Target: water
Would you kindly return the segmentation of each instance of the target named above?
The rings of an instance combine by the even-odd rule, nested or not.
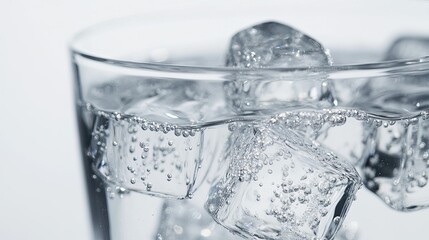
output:
[[[87,172],[90,189],[95,221],[104,227],[100,233],[113,239],[134,239],[154,239],[158,232],[156,224],[161,217],[162,207],[166,199],[179,199],[192,197],[193,204],[201,209],[207,200],[209,189],[217,181],[222,159],[228,145],[228,138],[239,130],[241,125],[256,121],[268,124],[275,123],[288,129],[310,129],[314,131],[328,127],[332,129],[351,129],[360,124],[360,128],[369,132],[365,138],[369,145],[377,143],[381,146],[385,146],[385,132],[401,132],[408,130],[408,135],[395,135],[398,143],[391,143],[390,152],[403,152],[404,148],[411,148],[416,159],[425,164],[427,140],[424,135],[427,124],[428,115],[426,111],[401,120],[387,115],[376,117],[369,111],[336,108],[323,110],[289,111],[272,115],[229,116],[223,111],[218,112],[224,120],[191,123],[188,118],[182,119],[173,118],[168,122],[153,121],[153,114],[146,118],[141,115],[131,115],[125,112],[107,111],[90,104],[81,104],[79,109],[82,137],[88,166]],[[394,186],[392,180],[380,181],[384,176],[379,174],[371,175],[370,169],[380,169],[388,174],[399,171],[409,173],[398,166],[392,166],[392,162],[377,162],[377,168],[371,164],[375,155],[385,156],[386,148],[372,148],[373,152],[362,160],[365,183],[372,192],[371,181],[384,185],[376,193],[381,195],[381,190]],[[426,171],[427,165],[418,163],[413,168],[416,173],[409,184],[413,187],[408,199],[414,201],[413,206],[425,207],[427,203],[427,185],[423,186],[421,171]],[[403,201],[402,191],[392,192],[398,198],[391,198],[389,204]],[[267,168],[263,170],[266,176],[279,174],[279,168],[272,168],[273,173],[269,174]],[[96,86],[99,100],[101,90],[112,83]],[[129,84],[127,88],[134,88],[135,81],[124,81],[121,85]],[[409,141],[414,135],[416,139],[425,139],[417,142]],[[363,138],[362,132],[356,131],[356,137]],[[272,188],[269,183],[263,183],[267,190]],[[407,129],[419,129],[420,133],[411,134],[414,130]],[[223,102],[221,95],[213,98]],[[225,103],[217,102],[211,104],[221,106]],[[109,89],[104,96],[112,96]],[[181,115],[189,110],[183,107]],[[342,139],[337,139],[336,143],[341,143]],[[252,196],[252,201],[256,201],[256,196]],[[255,188],[260,188],[257,181]],[[373,100],[374,105],[380,103]],[[368,104],[367,109],[373,109]],[[384,95],[380,98],[387,99]]]

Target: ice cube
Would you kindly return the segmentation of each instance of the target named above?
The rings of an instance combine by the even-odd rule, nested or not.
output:
[[[282,124],[256,123],[242,126],[231,134],[225,156],[224,166],[228,168],[218,179],[211,189],[206,204],[206,208],[216,221],[231,231],[248,238],[259,239],[331,239],[340,227],[354,198],[356,192],[361,184],[360,178],[353,166],[339,158],[322,146],[288,129]]]
[[[217,240],[221,239],[230,240],[236,239],[237,240],[242,239],[241,237],[234,235],[221,226],[218,225],[211,217],[203,207],[199,207],[187,200],[179,201],[169,200],[165,200],[162,209],[161,217],[160,217],[158,230],[155,239],[170,240]]]
[[[408,37],[402,37],[396,40],[390,47],[385,57],[385,60],[414,59],[419,58],[426,56],[429,56],[429,37],[414,37],[410,36]]]
[[[201,159],[200,158],[202,149],[204,132],[200,129],[181,129],[176,126],[154,122],[148,122],[143,119],[136,117],[123,116],[119,114],[110,114],[99,111],[93,133],[93,138],[89,153],[95,160],[96,172],[105,180],[123,188],[151,195],[181,199],[186,197],[195,190],[195,182]]]
[[[365,111],[374,116],[381,116],[387,119],[371,119],[378,128],[366,128],[365,131],[370,132],[371,139],[367,143],[367,148],[370,153],[364,161],[363,172],[365,186],[383,200],[388,206],[400,211],[409,211],[429,207],[429,187],[427,187],[429,150],[428,151],[429,127],[428,115],[429,103],[429,83],[428,78],[429,72],[421,69],[416,65],[414,70],[412,65],[408,70],[394,75],[375,77],[369,79],[366,85],[360,90],[360,96],[356,98],[352,105]],[[415,37],[399,38],[391,47],[386,56],[386,60],[418,58],[429,53],[429,40]]]
[[[367,145],[373,143],[371,142],[390,138],[388,131],[396,131],[397,126],[391,128],[390,125],[399,119],[408,118],[412,118],[417,115],[422,111],[429,109],[429,72],[424,65],[417,64],[413,66],[407,66],[407,71],[401,70],[387,76],[376,76],[364,78],[340,79],[335,81],[335,91],[339,105],[362,110],[373,116],[380,116],[386,118],[393,118],[392,121],[387,120],[382,124],[382,119],[376,119],[368,124],[367,119],[361,119],[365,121],[357,122],[353,120],[353,127],[351,124],[353,119],[348,119],[344,127],[326,129],[317,140],[322,142],[329,147],[333,149],[340,149],[339,153],[341,153],[353,162],[359,165],[368,159],[368,154],[371,154]],[[429,54],[429,38],[415,37],[402,37],[395,41],[391,46],[386,54],[385,60],[391,60],[419,58]],[[384,124],[388,130],[383,129],[377,130],[375,126],[380,126]],[[393,170],[392,166],[383,169],[383,171]],[[374,139],[376,134],[378,135],[378,140]],[[347,131],[348,135],[343,133]]]
[[[429,173],[429,121],[422,117],[403,120],[388,127],[379,127],[376,132],[375,138],[368,147],[373,152],[366,161],[363,169],[365,186],[383,200],[386,204],[394,209],[402,211],[410,211],[429,207],[429,187],[428,183]]]
[[[299,67],[322,66],[327,66],[331,64],[330,55],[319,42],[299,31],[289,26],[275,22],[266,22],[243,30],[234,35],[231,40],[229,51],[227,58],[227,66],[250,68],[277,67]]]
[[[317,41],[301,32],[289,26],[274,22],[266,22],[243,30],[234,35],[231,40],[227,57],[226,65],[232,67],[246,68],[285,67],[291,68],[300,67],[325,67],[331,65],[331,59],[328,51]],[[237,73],[234,81],[226,82],[225,91],[228,103],[234,111],[245,112],[250,111],[273,110],[277,107],[293,106],[297,105],[301,106],[310,103],[331,106],[334,102],[331,83],[326,80],[326,74],[313,75],[294,73],[287,77],[279,78],[275,76],[261,76],[250,73]]]
[[[320,131],[317,133],[316,140],[331,149],[335,149],[336,153],[344,157],[349,162],[356,166],[361,166],[370,153],[369,149],[367,147],[373,139],[375,125],[366,123],[366,117],[360,118],[357,116],[352,117],[348,116],[346,122],[342,125],[334,127],[326,126]],[[357,110],[350,110],[346,113],[354,112],[359,113]]]
[[[165,197],[180,198],[185,198],[192,194],[201,182],[207,169],[207,163],[200,169],[201,161],[210,163],[210,157],[216,152],[217,138],[211,133],[204,138],[204,130],[198,126],[206,120],[212,120],[219,116],[227,115],[222,109],[226,109],[222,82],[199,82],[175,79],[161,79],[132,78],[94,86],[89,92],[87,98],[91,100],[86,109],[96,117],[96,121],[89,153],[95,159],[97,171],[104,179],[124,188],[147,194]],[[204,172],[199,175],[200,170]]]

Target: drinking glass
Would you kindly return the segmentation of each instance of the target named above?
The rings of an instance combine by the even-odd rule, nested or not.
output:
[[[293,131],[299,132],[331,149],[355,166],[363,180],[364,186],[359,191],[336,239],[421,239],[428,234],[425,230],[429,201],[429,191],[426,185],[428,165],[429,63],[428,53],[429,31],[427,26],[429,3],[421,1],[345,3],[339,2],[285,3],[267,2],[251,5],[228,4],[228,8],[216,5],[172,11],[159,12],[149,15],[123,18],[98,25],[78,33],[71,45],[71,60],[73,65],[77,116],[85,177],[95,239],[240,239],[212,220],[208,212],[207,201],[215,183],[229,165],[225,161],[227,149],[242,125],[268,121],[280,121]],[[330,50],[334,64],[328,67],[276,68],[250,69],[225,67],[225,56],[231,36],[242,29],[266,21],[275,21],[290,25],[312,36]],[[254,95],[261,105],[248,111],[234,109],[233,99],[240,99],[243,93],[235,88],[240,79],[253,86],[263,83],[265,88]],[[333,85],[335,103],[324,98],[320,86],[322,79]],[[305,125],[307,113],[320,118]],[[286,92],[285,96],[273,96],[277,88]],[[319,131],[307,130],[315,124],[321,124]],[[291,123],[290,115],[296,119]]]

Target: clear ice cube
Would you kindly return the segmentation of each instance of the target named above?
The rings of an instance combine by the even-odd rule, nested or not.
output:
[[[408,37],[402,37],[396,40],[390,47],[385,57],[385,60],[414,59],[419,58],[426,56],[429,56],[429,37],[414,37],[410,36]]]
[[[280,67],[294,67],[327,66],[331,64],[330,55],[319,42],[299,31],[289,26],[275,22],[266,22],[243,30],[234,35],[231,40],[229,52],[227,56],[227,66],[247,68]]]
[[[86,107],[96,118],[89,154],[94,158],[96,171],[106,180],[124,188],[152,195],[182,199],[190,196],[201,183],[207,169],[207,163],[200,169],[202,161],[211,162],[211,157],[217,151],[216,134],[210,133],[204,138],[205,132],[198,125],[206,120],[216,119],[216,116],[225,114],[225,105],[222,82],[198,82],[186,80],[131,78],[96,86],[90,90],[87,97],[92,101]]]
[[[227,57],[226,65],[232,67],[255,69],[269,67],[287,67],[291,68],[300,67],[324,67],[332,65],[329,53],[319,42],[299,31],[289,26],[274,22],[266,22],[243,30],[234,35],[231,40]],[[276,107],[308,104],[309,103],[331,106],[334,102],[331,83],[326,80],[326,75],[321,74],[312,78],[305,74],[296,73],[290,78],[277,79],[273,76],[256,76],[251,73],[239,73],[234,77],[234,81],[226,82],[225,91],[228,103],[233,110],[241,112],[267,110],[272,110]],[[319,100],[326,100],[325,102]]]
[[[199,129],[181,129],[168,124],[162,124],[154,122],[147,122],[137,118],[130,119],[118,114],[112,116],[102,112],[97,116],[89,153],[95,160],[94,166],[103,179],[116,185],[127,189],[151,195],[183,199],[194,191],[197,174],[201,159],[204,132]]]
[[[218,240],[223,239],[227,240],[242,239],[241,237],[234,235],[218,224],[214,221],[204,208],[192,204],[189,200],[179,201],[165,200],[161,212],[158,229],[155,239],[158,240]]]
[[[364,183],[367,188],[381,198],[386,204],[394,209],[402,211],[410,211],[429,207],[429,187],[428,183],[429,173],[429,121],[417,118],[412,118],[397,123],[386,128],[382,126],[376,130],[375,138],[367,147],[371,149],[372,153],[366,161],[363,167],[363,173]]]
[[[279,124],[257,123],[259,124],[245,125],[234,131],[230,137],[225,154],[224,172],[218,179],[211,189],[206,204],[206,208],[216,221],[228,229],[247,238],[258,239],[331,239],[340,227],[354,198],[356,192],[362,183],[355,169],[349,163],[338,158],[331,152],[315,142],[309,140]]]
[[[429,187],[427,186],[429,165],[429,132],[428,112],[429,108],[429,72],[416,69],[399,74],[386,77],[375,77],[370,79],[360,92],[360,96],[352,104],[374,116],[382,116],[388,119],[368,119],[375,122],[376,128],[365,128],[371,138],[367,143],[366,149],[370,153],[364,161],[363,171],[364,185],[378,196],[391,208],[401,211],[410,211],[429,207]],[[417,58],[429,53],[429,39],[415,38],[399,38],[391,47],[386,56],[386,60]]]

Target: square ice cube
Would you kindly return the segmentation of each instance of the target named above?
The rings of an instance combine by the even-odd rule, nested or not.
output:
[[[182,129],[173,125],[147,121],[136,117],[122,116],[118,114],[114,116],[100,112],[96,119],[90,153],[96,161],[94,166],[99,174],[104,180],[124,188],[146,194],[181,199],[185,198],[195,190],[195,182],[201,159],[201,147],[204,143],[203,131],[199,129]]]
[[[394,42],[391,45],[385,57],[385,60],[414,59],[419,58],[426,56],[429,56],[429,37],[418,37],[408,36],[399,38]]]
[[[372,153],[365,162],[363,169],[363,174],[365,186],[383,200],[386,204],[394,209],[402,211],[411,211],[429,207],[429,187],[428,183],[429,173],[428,169],[429,163],[429,121],[421,118],[411,118],[413,119],[401,121],[387,127],[379,127],[374,134],[374,138],[367,147],[370,148]]]
[[[318,42],[309,36],[289,26],[275,22],[265,22],[240,31],[232,37],[227,58],[226,65],[234,67],[254,68],[273,67],[294,67],[329,66],[331,63],[329,52]]]
[[[294,68],[325,67],[331,65],[331,59],[328,51],[317,41],[303,33],[289,26],[274,22],[266,22],[243,30],[234,35],[231,40],[227,57],[226,65],[232,67],[256,69],[270,67]],[[228,103],[233,110],[241,112],[268,110],[273,110],[279,107],[301,105],[310,103],[328,106],[335,104],[331,83],[327,81],[325,73],[310,75],[297,72],[285,77],[273,76],[263,76],[253,73],[240,72],[235,77],[234,81],[226,82],[225,91]]]
[[[224,174],[218,179],[216,184],[211,188],[206,208],[216,221],[228,229],[248,238],[261,239],[331,239],[340,227],[353,200],[356,192],[361,184],[360,178],[353,166],[339,158],[319,144],[309,140],[279,124],[259,124],[245,125],[233,132],[229,140],[228,148],[225,153],[225,163],[228,167]]]

